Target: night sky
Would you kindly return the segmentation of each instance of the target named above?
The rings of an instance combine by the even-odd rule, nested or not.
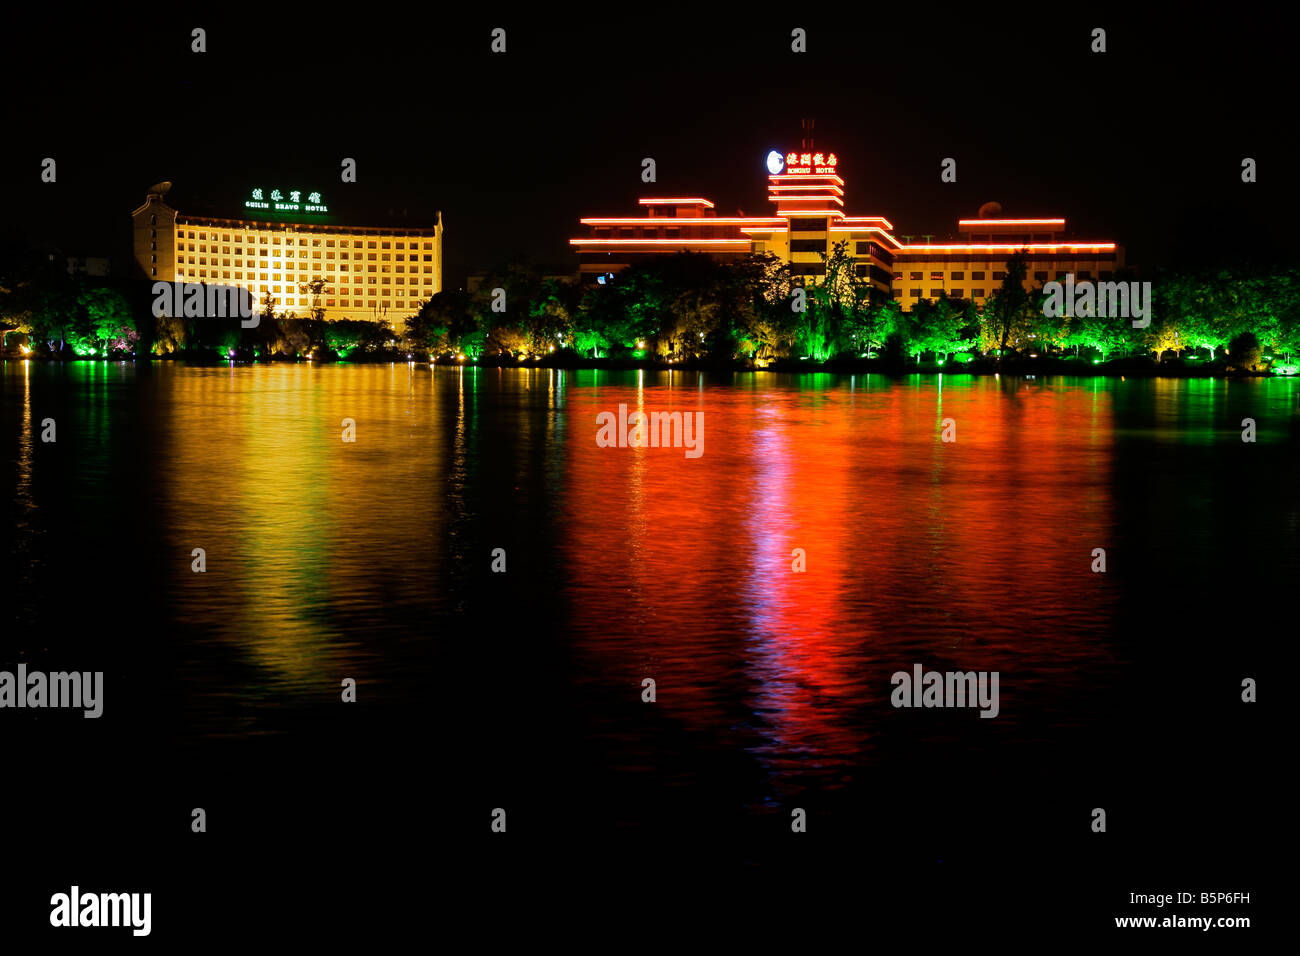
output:
[[[798,148],[801,116],[816,117],[816,147],[839,153],[849,215],[887,215],[901,234],[947,236],[987,200],[1001,201],[1006,217],[1064,216],[1072,236],[1124,242],[1133,266],[1293,261],[1297,253],[1295,165],[1289,135],[1293,64],[1286,31],[1255,13],[1229,22],[1201,17],[1137,19],[1124,7],[987,7],[986,17],[944,15],[929,5],[840,5],[705,16],[690,8],[622,4],[556,8],[527,20],[506,13],[449,17],[441,4],[394,14],[357,5],[343,15],[314,10],[283,19],[258,9],[240,19],[197,13],[115,14],[90,21],[60,12],[11,26],[0,41],[6,75],[3,232],[10,238],[53,244],[70,254],[129,256],[129,215],[156,180],[175,183],[170,199],[182,212],[236,215],[252,187],[320,190],[342,224],[381,224],[404,210],[412,226],[444,214],[448,287],[517,255],[562,272],[577,268],[568,245],[582,216],[636,215],[639,195],[702,195],[715,201],[719,214],[768,215],[762,161],[769,148]],[[1239,166],[1246,155],[1259,161],[1259,183],[1243,185]],[[790,29],[808,30],[809,53],[790,53]],[[507,28],[507,54],[490,54],[490,30]],[[1108,30],[1108,53],[1089,52],[1092,27]],[[342,157],[358,160],[358,183],[339,182]],[[190,53],[190,29],[206,28],[208,53]],[[44,156],[58,160],[58,183],[39,182]],[[940,183],[940,160],[958,160],[958,182]],[[640,183],[640,160],[657,160],[658,183]]]

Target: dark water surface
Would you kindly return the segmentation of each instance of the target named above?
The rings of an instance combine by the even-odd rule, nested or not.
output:
[[[634,870],[812,869],[833,858],[879,877],[906,867],[1008,865],[1029,886],[1082,871],[1111,874],[1084,910],[1101,920],[1112,898],[1150,888],[1144,867],[1165,866],[1195,889],[1239,889],[1271,838],[1264,812],[1278,755],[1268,740],[1268,699],[1289,692],[1270,668],[1293,634],[1300,505],[1294,382],[604,372],[381,366],[188,368],[8,363],[0,371],[0,464],[15,490],[3,559],[4,607],[0,668],[105,670],[105,716],[96,722],[62,712],[0,711],[7,820],[93,883],[129,868],[155,890],[156,921],[204,907],[165,898],[168,875],[239,872],[262,889],[336,867],[384,887],[394,859],[480,877],[547,870],[558,860]],[[890,674],[913,666],[1000,673],[1000,713],[892,708]],[[703,451],[597,447],[596,415],[620,405],[651,411],[703,412]],[[1243,677],[1261,680],[1261,704],[1240,702]],[[507,837],[488,832],[492,808],[508,810]],[[208,810],[209,833],[189,833],[191,807]],[[1089,832],[1092,808],[1107,808],[1108,833]],[[794,807],[808,812],[808,834],[789,833]],[[357,680],[358,703],[340,702],[342,679]],[[1256,420],[1257,442],[1241,441],[1242,418]],[[192,549],[206,550],[207,572],[191,571]],[[493,548],[505,549],[506,573],[491,572]],[[57,442],[39,440],[45,418],[56,420]],[[656,681],[656,703],[641,702],[643,678]],[[956,421],[956,443],[939,441],[945,418]],[[1090,570],[1097,547],[1106,549],[1107,573]],[[802,548],[807,572],[792,573],[792,550]],[[356,442],[341,441],[343,419],[354,419]]]

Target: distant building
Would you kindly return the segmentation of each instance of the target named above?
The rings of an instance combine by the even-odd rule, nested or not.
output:
[[[159,183],[149,190],[145,203],[133,212],[134,258],[141,275],[153,281],[215,283],[248,288],[259,310],[268,294],[274,298],[277,311],[305,317],[318,306],[330,320],[347,318],[390,322],[398,332],[405,318],[418,312],[420,305],[442,289],[444,232],[440,212],[435,223],[425,228],[345,226],[328,222],[328,209],[318,193],[257,189],[242,204],[249,218],[218,218],[184,215],[164,202],[171,183]],[[308,285],[320,279],[320,293],[313,296]]]
[[[717,216],[712,202],[702,197],[641,199],[642,217],[581,218],[586,234],[570,241],[578,255],[581,282],[599,282],[634,263],[684,251],[701,252],[727,262],[752,253],[770,253],[788,263],[794,274],[814,283],[826,274],[822,254],[830,254],[835,245],[846,241],[858,274],[882,295],[894,297],[906,311],[918,300],[950,296],[971,299],[979,306],[1001,285],[1008,256],[1022,248],[1028,248],[1028,288],[1072,271],[1079,279],[1107,279],[1124,264],[1122,248],[1114,242],[1066,239],[1064,219],[997,219],[1001,207],[989,203],[980,211],[991,218],[959,221],[959,239],[940,243],[900,241],[891,222],[882,216],[848,216],[844,210],[845,182],[838,174],[840,163],[837,153],[806,149],[781,153],[774,150],[767,156],[768,199],[776,208],[771,217]]]
[[[466,279],[466,291],[472,294],[478,292],[489,278],[490,273],[474,273],[468,275]],[[547,273],[539,276],[543,280],[566,283],[577,283],[580,277],[578,273]]]
[[[979,305],[1003,284],[1008,256],[1021,249],[1027,249],[1026,287],[1031,289],[1072,272],[1077,280],[1110,280],[1115,272],[1125,267],[1123,248],[1113,242],[1067,239],[1064,219],[1016,219],[984,218],[960,221],[957,240],[902,245],[895,254],[893,295],[907,311],[919,299],[936,299],[942,296],[970,299]],[[994,212],[987,205],[981,212]]]
[[[66,257],[66,268],[69,275],[78,276],[107,277],[112,274],[111,261],[108,257]]]

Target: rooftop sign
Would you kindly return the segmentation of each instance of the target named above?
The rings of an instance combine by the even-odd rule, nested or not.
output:
[[[304,202],[302,190],[291,190],[286,196],[277,188],[267,192],[260,188],[252,189],[251,199],[244,201],[244,206],[249,209],[273,211],[279,212],[328,213],[328,207],[323,203],[320,192],[310,192]]]
[[[813,152],[790,152],[784,155],[784,174],[837,174],[838,158],[835,153]],[[774,175],[782,171],[771,169],[772,163],[769,157],[769,171]]]

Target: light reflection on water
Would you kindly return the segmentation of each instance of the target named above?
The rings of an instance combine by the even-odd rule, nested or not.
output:
[[[338,700],[340,675],[354,677],[375,706],[412,707],[435,697],[465,720],[529,721],[493,684],[527,685],[523,662],[546,662],[551,698],[592,720],[575,724],[615,771],[651,765],[657,748],[613,715],[652,677],[657,683],[656,718],[690,740],[756,760],[778,796],[820,774],[832,785],[890,752],[899,713],[889,708],[890,673],[911,667],[1001,671],[1001,718],[911,725],[909,741],[1046,741],[1104,706],[1104,685],[1132,648],[1116,636],[1120,604],[1138,599],[1137,573],[1121,557],[1162,532],[1207,562],[1232,529],[1203,520],[1234,456],[1289,441],[1292,382],[934,377],[723,375],[380,366],[157,367],[145,378],[128,366],[7,364],[3,372],[5,460],[16,489],[6,580],[17,582],[5,660],[40,652],[30,626],[78,573],[64,555],[74,537],[151,575],[151,595],[169,624],[166,680],[183,699],[177,732],[191,739],[285,732]],[[704,456],[688,460],[681,449],[597,448],[596,415],[624,404],[649,411],[702,411],[705,421]],[[57,408],[60,465],[33,442],[33,423]],[[1294,530],[1296,502],[1276,488],[1260,487],[1261,503]],[[139,535],[105,516],[135,509],[152,514]],[[1239,421],[1248,412],[1261,421],[1260,447],[1242,446]],[[1121,567],[1103,576],[1089,570],[1094,548],[1105,547]],[[489,572],[493,548],[506,548],[509,573]],[[957,442],[938,440],[943,418],[956,421]],[[206,550],[206,573],[191,571],[192,549]],[[342,441],[344,418],[355,421],[356,442]],[[795,548],[806,553],[806,573],[792,571]]]

